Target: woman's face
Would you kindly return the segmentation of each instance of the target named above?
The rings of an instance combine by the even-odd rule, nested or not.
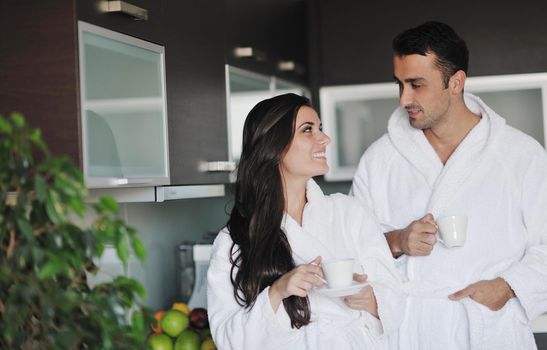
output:
[[[291,177],[308,179],[314,176],[323,175],[329,170],[326,157],[326,147],[330,142],[330,138],[322,132],[322,128],[320,120],[316,112],[311,107],[303,106],[299,109],[296,118],[294,136],[288,149],[281,162],[281,169],[282,175],[286,178]]]

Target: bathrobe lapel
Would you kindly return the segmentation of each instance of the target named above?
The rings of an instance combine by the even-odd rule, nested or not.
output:
[[[332,224],[332,210],[315,210],[315,208],[329,205],[330,204],[325,198],[323,193],[317,184],[313,180],[309,180],[307,186],[306,194],[308,202],[304,210],[301,227],[292,217],[285,213],[283,220],[282,225],[287,235],[293,254],[296,265],[309,263],[317,257],[318,252],[321,252],[323,259],[331,258],[335,258],[335,252],[329,243],[330,239]]]
[[[390,120],[388,131],[394,146],[407,161],[424,177],[431,188],[431,193],[426,210],[436,217],[450,214],[447,210],[450,206],[452,200],[457,197],[458,192],[464,188],[473,174],[477,173],[478,169],[489,164],[487,159],[491,154],[490,149],[501,129],[505,124],[505,120],[488,108],[478,97],[465,93],[465,102],[468,108],[474,113],[481,116],[481,120],[469,133],[457,148],[444,166],[421,130],[417,130],[410,125],[405,111],[401,108],[395,111]]]

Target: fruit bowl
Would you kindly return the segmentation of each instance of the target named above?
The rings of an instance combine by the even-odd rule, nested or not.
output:
[[[154,314],[155,322],[151,326],[152,333],[149,335],[147,343],[148,349],[155,350],[217,350],[212,338],[208,320],[207,310],[203,308],[196,308],[191,311],[185,303],[175,302],[170,310],[159,310]]]

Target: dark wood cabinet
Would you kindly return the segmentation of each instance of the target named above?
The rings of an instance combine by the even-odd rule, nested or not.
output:
[[[78,45],[78,20],[165,46],[167,110],[168,124],[170,177],[172,185],[229,183],[229,173],[220,171],[207,172],[199,168],[206,162],[228,161],[227,105],[225,64],[231,65],[303,84],[307,84],[307,72],[300,74],[279,71],[276,66],[280,60],[291,60],[305,68],[307,59],[306,26],[306,0],[255,0],[231,1],[227,0],[195,1],[165,0],[130,0],[129,3],[148,10],[148,20],[137,20],[126,14],[101,12],[102,0],[6,0],[0,13],[0,113],[7,114],[14,110],[24,114],[31,125],[41,128],[45,139],[55,154],[67,154],[83,169],[81,132]],[[265,52],[268,58],[263,62],[235,58],[232,54],[234,46],[248,45]]]
[[[152,1],[130,1],[134,5],[148,9],[148,21],[137,20],[120,13],[104,13],[97,8],[101,1],[78,0],[74,1],[60,0],[37,2],[30,0],[10,0],[0,13],[1,36],[0,47],[0,113],[7,115],[13,110],[23,113],[31,125],[41,128],[44,136],[54,154],[67,154],[83,169],[79,85],[78,43],[78,20],[164,45],[166,65],[166,82],[168,106],[168,128],[171,184],[207,184],[229,182],[228,172],[205,172],[200,170],[200,165],[205,162],[228,160],[224,41],[225,37],[224,8],[221,0],[205,2],[184,2],[176,0]]]
[[[166,52],[168,120],[171,184],[199,184],[226,183],[229,179],[229,172],[205,172],[200,170],[200,165],[205,162],[228,161],[227,114],[225,80],[225,61],[223,45],[225,27],[223,5],[221,0],[185,2],[178,0],[166,0],[166,15],[165,26],[170,29],[165,34]]]
[[[306,85],[308,84],[308,42],[307,38],[308,30],[307,16],[308,10],[308,1],[300,0],[240,0],[236,1],[224,0],[226,9],[226,42],[225,46],[227,61],[230,65],[267,75],[274,75],[284,79]],[[234,55],[235,47],[251,47],[259,52],[262,57],[254,58],[239,58]],[[298,65],[300,72],[279,70],[280,61],[292,61]]]
[[[98,6],[101,1],[80,0],[76,1],[63,0],[34,1],[30,0],[9,0],[2,5],[0,15],[0,113],[6,115],[14,111],[22,112],[29,124],[42,130],[43,136],[54,154],[67,154],[82,170],[82,144],[80,114],[78,44],[78,28],[77,23],[79,19],[114,30],[156,42],[162,42],[162,23],[163,3],[159,1],[135,1],[136,5],[149,8],[149,21],[136,21],[125,15],[117,13],[104,13],[99,11]]]
[[[77,13],[78,19],[98,26],[162,45],[164,44],[164,31],[165,27],[164,20],[164,4],[165,0],[126,0],[131,5],[147,11],[147,19],[143,20],[121,12],[106,13],[102,8],[106,2],[102,0],[76,0],[77,6]]]
[[[43,136],[54,154],[68,154],[77,165],[82,166],[80,134],[78,72],[76,11],[73,1],[61,0],[36,1],[30,0],[10,0],[2,3],[0,14],[0,113],[6,115],[13,111],[21,112],[31,125],[42,129]]]

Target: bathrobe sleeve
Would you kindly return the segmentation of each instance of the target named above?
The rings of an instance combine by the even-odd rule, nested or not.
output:
[[[215,242],[207,276],[208,283],[207,288],[207,297],[209,321],[213,338],[219,349],[233,349],[237,350],[252,349],[272,349],[293,348],[299,343],[301,335],[299,331],[291,328],[289,318],[282,303],[275,314],[271,306],[268,294],[269,288],[264,289],[257,297],[255,304],[251,309],[246,309],[237,303],[233,294],[233,287],[230,280],[231,264],[229,258],[232,242],[228,233],[224,230],[219,233]]]
[[[359,229],[355,230],[354,243],[356,247],[360,262],[374,290],[378,305],[378,311],[381,323],[381,329],[385,335],[397,331],[404,317],[406,299],[406,295],[403,290],[401,278],[395,266],[395,261],[392,256],[378,221],[374,215],[370,210],[353,200],[353,209],[346,212],[354,217],[345,219],[349,226],[360,222]],[[375,328],[373,324],[369,324],[369,328]]]
[[[536,151],[522,181],[522,217],[527,233],[527,248],[521,260],[513,265],[501,275],[509,284],[514,291],[525,311],[530,322],[541,314],[547,311],[547,156],[544,149]]]

